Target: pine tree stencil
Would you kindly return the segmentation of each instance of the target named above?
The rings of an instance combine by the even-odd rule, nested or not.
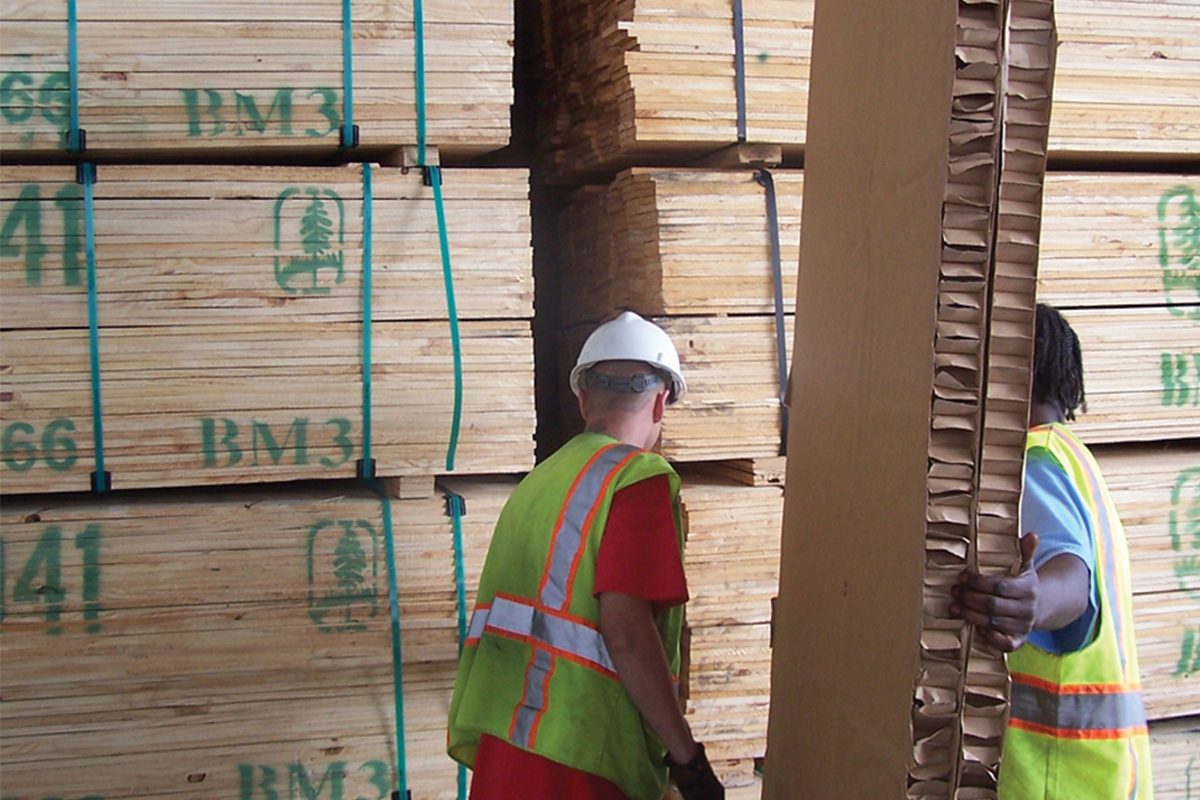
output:
[[[1200,297],[1200,204],[1197,200],[1194,189],[1188,185],[1180,185],[1170,189],[1161,196],[1158,206],[1160,248],[1159,256],[1168,310],[1175,315],[1200,319],[1200,309],[1193,305]]]
[[[330,249],[333,232],[333,224],[325,208],[324,201],[319,197],[314,197],[305,211],[301,221],[301,241],[304,252],[311,256],[319,256]]]
[[[366,581],[364,573],[367,567],[366,555],[353,528],[347,528],[336,545],[334,556],[334,576],[343,599],[347,601],[362,593],[362,586]],[[345,608],[346,622],[351,622],[353,606],[347,602]]]

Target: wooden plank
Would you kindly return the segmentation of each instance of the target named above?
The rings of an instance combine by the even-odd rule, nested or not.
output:
[[[352,114],[363,147],[394,148],[417,142],[413,3],[356,3],[353,7],[353,109],[348,109],[344,95],[342,6],[334,0],[318,0],[293,6],[266,2],[185,4],[141,2],[92,4],[80,9],[78,28],[80,126],[87,131],[88,151],[191,154],[279,149],[331,154],[337,151],[344,116]],[[437,1],[425,4],[426,125],[429,141],[456,155],[480,154],[503,146],[509,142],[514,30],[512,5],[489,0]],[[67,37],[65,0],[40,5],[8,0],[1,11],[6,31],[0,50],[0,64],[15,89],[0,122],[0,147],[5,153],[62,151],[67,120]]]
[[[730,3],[675,0],[608,0],[600,2],[541,0],[531,51],[540,83],[538,140],[547,172],[566,178],[612,174],[627,165],[692,161],[737,140],[734,38]],[[1066,0],[1055,5],[1060,41],[1050,141],[1051,152],[1065,156],[1119,159],[1137,156],[1194,158],[1200,147],[1200,16],[1191,2],[1147,3],[1140,0],[1115,0],[1100,3]],[[745,0],[745,24],[747,140],[780,144],[788,155],[798,154],[806,140],[813,3]]]
[[[1155,796],[1161,800],[1191,800],[1200,782],[1200,717],[1193,717],[1189,719],[1151,725],[1151,754]]]
[[[352,484],[320,483],[295,488],[118,494],[105,501],[63,497],[7,501],[0,516],[4,532],[2,653],[5,724],[0,734],[0,769],[13,796],[198,797],[252,796],[264,786],[296,796],[387,797],[393,780],[394,739],[382,504],[373,494]],[[455,601],[450,521],[441,498],[392,501],[403,641],[405,721],[409,784],[420,799],[455,798],[456,769],[444,754],[446,709],[455,672]],[[458,478],[449,484],[468,501],[463,533],[469,547],[484,547],[514,480]],[[472,598],[478,570],[468,568],[468,596]]]
[[[1176,314],[1159,307],[1124,309],[1090,309],[1071,311],[1065,315],[1079,336],[1082,349],[1088,406],[1071,427],[1088,443],[1191,438],[1200,436],[1200,315],[1192,314],[1200,305],[1175,307]]]
[[[104,167],[95,191],[97,297],[106,466],[118,488],[352,476],[362,452],[365,251],[371,246],[373,453],[380,476],[429,475],[451,470],[447,460],[454,405],[454,356],[432,194],[416,173],[393,169],[372,169],[372,238],[363,241],[364,166],[338,168]],[[67,181],[68,168],[8,168],[0,185],[0,207],[9,237],[0,264],[0,298],[6,366],[0,380],[0,421],[4,426],[3,492],[39,492],[86,489],[94,466],[87,310],[79,187]],[[463,363],[462,431],[454,468],[474,473],[526,470],[533,461],[532,277],[526,171],[450,170],[445,182]]]
[[[648,315],[767,314],[774,311],[771,244],[765,190],[754,171],[635,169],[623,172],[607,188],[587,188],[576,192],[560,221],[563,270],[563,312],[565,323],[597,320],[618,309],[635,308]],[[798,171],[774,171],[773,176],[777,197],[784,309],[794,311],[803,175]]]
[[[1200,182],[1188,175],[1055,173],[1047,176],[1038,288],[1039,299],[1061,308],[1124,306],[1159,306],[1174,316],[1195,317],[1200,299],[1200,275],[1194,243],[1200,236],[1200,207],[1197,203]]]

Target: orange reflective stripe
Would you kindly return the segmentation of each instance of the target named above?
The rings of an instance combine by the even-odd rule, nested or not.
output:
[[[1078,740],[1114,740],[1149,734],[1145,724],[1116,729],[1083,729],[1057,728],[1023,720],[1011,719],[1009,723],[1009,727],[1056,738]]]
[[[598,450],[589,458],[572,483],[563,502],[551,539],[550,547],[547,554],[547,558],[539,588],[539,596],[542,594],[550,577],[554,553],[554,547],[567,516],[571,500],[579,486],[595,462],[608,450],[618,445],[614,443]]]
[[[571,565],[564,598],[561,608],[565,609],[570,602],[579,565],[586,550],[586,542],[588,533],[601,504],[612,482],[621,471],[640,451],[635,450],[627,455],[611,469],[604,479],[599,492],[588,513],[581,527],[582,536]]]
[[[1141,691],[1141,683],[1106,683],[1084,684],[1057,684],[1026,673],[1012,672],[1011,676],[1012,682],[1035,687],[1058,694],[1115,694]]]

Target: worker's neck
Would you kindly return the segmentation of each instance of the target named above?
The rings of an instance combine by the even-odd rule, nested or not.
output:
[[[1030,413],[1030,426],[1033,427],[1054,423],[1065,423],[1065,415],[1062,410],[1055,404],[1043,401],[1036,400],[1031,404]]]
[[[586,430],[590,433],[601,433],[612,437],[623,443],[642,449],[648,449],[654,440],[653,429],[654,425],[636,416],[612,414],[602,418],[588,420]]]

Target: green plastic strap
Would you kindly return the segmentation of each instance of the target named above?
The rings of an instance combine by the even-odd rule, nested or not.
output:
[[[463,537],[462,530],[462,517],[466,513],[465,500],[462,496],[447,489],[443,489],[446,499],[447,509],[452,521],[452,526],[457,613],[458,639],[458,651],[460,655],[467,635],[467,617]],[[466,767],[460,764],[458,768],[458,800],[466,800],[468,784]]]
[[[427,177],[433,189],[448,316],[450,324],[454,369],[454,394],[453,415],[446,459],[446,471],[453,471],[458,441],[461,427],[463,392],[463,374],[460,331],[455,296],[451,256],[449,245],[441,183],[442,179],[440,167],[431,166],[426,168]]]
[[[422,167],[426,166],[426,136],[427,132],[426,109],[426,84],[424,42],[424,27],[423,4],[422,0],[413,0],[413,7],[416,112],[417,162],[418,166]]]
[[[108,490],[108,475],[105,465],[105,461],[98,324],[98,309],[94,220],[94,200],[95,164],[85,163],[79,166],[79,175],[83,188],[85,244],[87,275],[90,369],[95,473],[93,477],[92,487],[98,494]]]
[[[403,675],[397,576],[391,501],[378,481],[371,479],[365,483],[380,498],[385,543],[390,615],[396,746],[396,774],[399,798],[408,798],[406,753],[404,731]]]
[[[69,127],[67,139],[67,149],[73,152],[78,152],[83,149],[80,132],[80,107],[79,86],[77,0],[68,0],[67,7],[67,35],[69,91]]]
[[[352,0],[343,0],[342,4],[343,52],[343,113],[342,146],[346,148],[352,147],[356,144],[354,133],[354,81],[353,58]]]
[[[373,196],[372,181],[372,168],[370,163],[363,163],[362,168],[362,217],[363,231],[362,264],[363,275],[362,300],[363,313],[362,332],[362,464],[367,476],[371,474],[372,454],[372,333],[373,321],[372,298]]]

